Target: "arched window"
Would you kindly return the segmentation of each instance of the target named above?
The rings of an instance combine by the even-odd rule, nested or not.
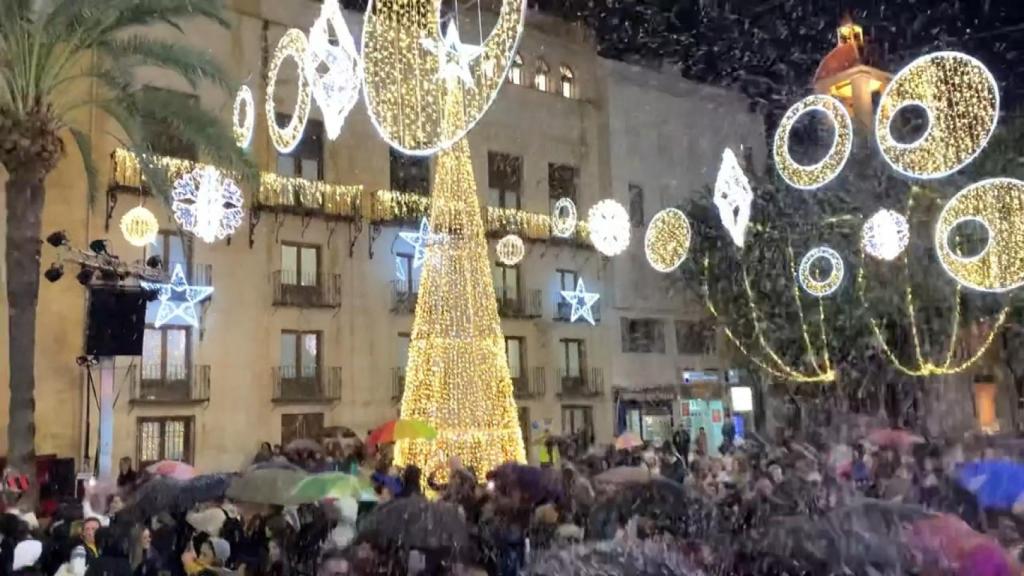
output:
[[[549,75],[550,71],[549,67],[544,60],[540,59],[537,64],[534,82],[535,88],[543,92],[549,91]]]
[[[560,88],[562,96],[566,98],[575,98],[575,83],[573,71],[569,66],[563,64],[560,67]]]
[[[520,53],[517,52],[514,57],[509,73],[509,80],[512,84],[519,85],[523,85],[523,59]]]

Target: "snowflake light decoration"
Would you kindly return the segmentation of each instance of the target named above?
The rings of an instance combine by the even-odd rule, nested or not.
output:
[[[585,319],[592,325],[596,324],[593,314],[592,308],[601,296],[596,293],[591,293],[586,291],[582,278],[579,278],[575,290],[564,290],[560,293],[566,301],[572,305],[570,317],[570,322],[574,322],[581,317]]]
[[[175,219],[182,227],[207,243],[211,243],[229,237],[243,221],[243,196],[236,183],[212,166],[203,166],[183,175],[175,182],[172,192],[172,209]]]
[[[140,281],[140,285],[146,290],[156,292],[160,305],[153,325],[158,328],[166,324],[176,317],[183,320],[193,327],[198,327],[199,321],[195,308],[196,304],[211,296],[214,291],[214,287],[190,286],[187,281],[183,272],[181,264],[175,264],[170,283],[154,283],[146,281]]]
[[[813,249],[806,254],[801,261],[798,274],[799,282],[807,292],[814,296],[823,297],[832,293],[840,286],[845,274],[844,263],[836,251],[826,246],[822,246]],[[831,269],[827,277],[823,279],[817,277],[812,268],[819,259],[826,259],[830,264]]]
[[[358,99],[363,79],[363,66],[352,36],[346,24],[338,0],[325,0],[320,14],[310,31],[305,61],[305,75],[309,82],[313,97],[323,112],[324,132],[332,142],[339,136],[346,118]]]
[[[719,211],[720,217],[723,225],[729,233],[735,245],[742,248],[745,241],[745,232],[751,216],[751,205],[754,195],[749,182],[731,149],[727,148],[723,151],[722,163],[716,181],[714,193],[714,202]]]
[[[565,238],[571,236],[575,230],[577,225],[577,211],[573,200],[567,197],[563,197],[556,202],[551,215],[551,231],[555,236]]]
[[[514,266],[522,260],[525,255],[525,246],[523,240],[518,236],[514,234],[509,234],[497,242],[496,253],[500,262],[508,266]]]
[[[861,244],[864,252],[878,259],[891,261],[898,257],[906,248],[909,243],[909,226],[907,220],[903,215],[891,210],[883,209],[875,213],[863,226]]]
[[[599,202],[588,211],[588,224],[591,240],[595,248],[605,256],[612,257],[620,254],[628,248],[630,240],[630,226],[629,215],[625,208],[616,200],[606,199]]]

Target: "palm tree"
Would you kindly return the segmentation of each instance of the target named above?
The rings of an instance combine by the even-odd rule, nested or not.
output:
[[[111,118],[125,134],[120,143],[141,154],[152,151],[151,143],[158,136],[155,125],[194,145],[202,156],[250,174],[250,165],[234,143],[226,122],[175,94],[143,89],[135,79],[138,67],[156,67],[181,77],[195,89],[203,81],[230,90],[226,72],[204,51],[178,42],[154,39],[140,32],[146,27],[160,25],[182,32],[182,21],[191,18],[206,19],[228,28],[221,0],[4,0],[4,14],[0,21],[0,162],[6,169],[6,257],[9,321],[10,407],[8,430],[8,464],[34,479],[35,339],[41,256],[41,220],[46,194],[46,179],[66,154],[65,137],[69,134],[82,156],[89,197],[97,195],[98,178],[93,159],[91,135],[74,122],[86,112],[98,110]],[[155,167],[142,164],[151,189],[159,195],[168,190]]]

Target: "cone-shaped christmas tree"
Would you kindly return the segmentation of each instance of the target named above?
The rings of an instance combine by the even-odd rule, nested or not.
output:
[[[431,235],[427,244],[406,373],[406,385],[401,407],[401,418],[428,421],[439,433],[434,441],[412,440],[397,442],[395,461],[398,466],[414,464],[428,474],[437,470],[442,481],[446,480],[448,459],[457,457],[480,477],[502,463],[526,460],[491,276],[488,252],[467,140],[463,138],[437,156],[430,220]],[[445,119],[457,126],[461,120],[461,101],[453,101],[446,109],[452,115]]]

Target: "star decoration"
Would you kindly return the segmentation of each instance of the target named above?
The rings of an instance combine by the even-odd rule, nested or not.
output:
[[[587,292],[582,279],[578,279],[577,285],[575,291],[565,290],[561,291],[562,297],[568,302],[572,304],[572,309],[570,317],[570,322],[574,322],[582,316],[592,325],[596,324],[593,314],[592,307],[600,297],[600,294]]]
[[[415,248],[413,263],[413,267],[419,267],[424,263],[427,257],[426,249],[429,245],[439,242],[440,236],[432,233],[428,220],[423,218],[418,232],[399,232],[399,236]]]
[[[718,207],[722,224],[729,232],[736,246],[743,247],[745,238],[745,232],[750,220],[751,204],[754,196],[749,182],[731,149],[726,148],[723,154],[721,167],[717,176],[714,193],[714,203]]]
[[[195,305],[211,296],[214,291],[214,287],[189,286],[180,264],[176,264],[169,283],[156,283],[141,281],[140,284],[145,290],[156,291],[160,305],[154,325],[157,329],[176,317],[180,318],[195,328],[199,326],[199,320],[195,310]],[[173,294],[181,294],[184,298],[184,302],[179,299],[172,300]]]
[[[446,80],[459,79],[467,86],[472,88],[475,84],[469,67],[471,62],[482,54],[484,47],[468,44],[462,44],[456,24],[453,22],[448,25],[444,38],[440,41],[427,38],[421,39],[422,46],[431,53],[437,55],[439,63],[438,77]]]

